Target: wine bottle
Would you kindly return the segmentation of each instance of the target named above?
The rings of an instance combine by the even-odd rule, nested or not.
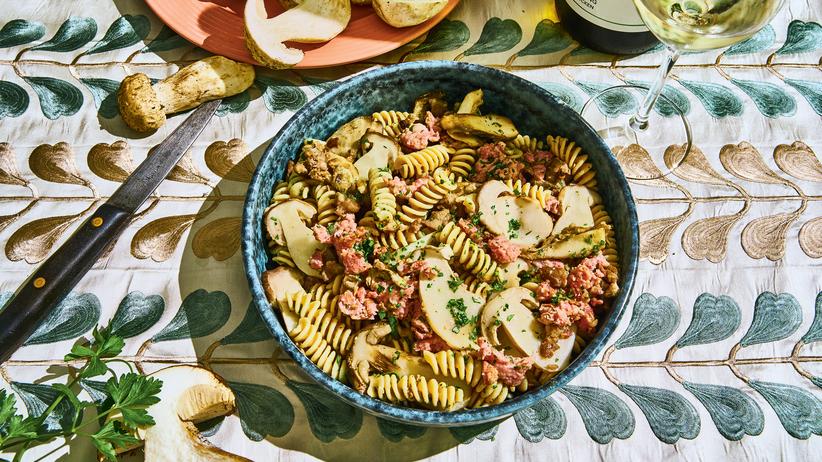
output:
[[[641,53],[653,47],[658,41],[645,25],[640,17],[632,0],[555,0],[557,12],[562,25],[574,38],[587,47],[601,52],[613,54],[636,54]]]

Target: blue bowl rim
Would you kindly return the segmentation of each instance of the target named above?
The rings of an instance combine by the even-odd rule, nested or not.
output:
[[[327,390],[350,404],[386,419],[412,424],[434,426],[459,426],[479,424],[505,418],[544,399],[567,383],[587,367],[609,340],[621,318],[632,292],[639,259],[639,235],[636,208],[628,182],[615,158],[609,154],[605,160],[616,174],[619,190],[610,193],[621,193],[626,201],[631,245],[629,249],[620,249],[620,253],[627,253],[628,257],[620,292],[612,304],[612,311],[608,320],[597,335],[578,356],[549,382],[535,389],[497,405],[453,412],[431,411],[393,405],[360,393],[327,375],[308,359],[290,338],[266,298],[255,262],[254,236],[257,232],[251,212],[260,193],[259,176],[289,126],[298,123],[309,114],[333,102],[336,96],[354,87],[378,80],[388,75],[418,68],[433,70],[458,67],[467,72],[484,74],[493,79],[505,80],[541,97],[557,111],[583,125],[582,129],[590,131],[603,153],[611,151],[590,125],[573,109],[558,100],[547,90],[516,75],[479,65],[449,61],[414,61],[370,70],[356,75],[319,95],[300,109],[281,127],[264,152],[256,168],[248,188],[243,211],[241,238],[243,263],[255,306],[277,342],[309,376]]]

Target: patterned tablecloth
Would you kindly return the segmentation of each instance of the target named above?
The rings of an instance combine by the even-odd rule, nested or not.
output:
[[[217,445],[257,460],[349,459],[524,460],[721,460],[819,460],[822,443],[822,164],[822,2],[791,0],[771,24],[749,40],[725,51],[686,55],[676,67],[665,94],[687,109],[697,147],[686,163],[665,179],[632,183],[641,222],[641,263],[633,298],[611,344],[589,368],[547,400],[503,422],[473,428],[429,429],[400,425],[368,416],[328,395],[281,356],[250,303],[239,251],[240,215],[244,192],[257,159],[279,127],[301,106],[342,79],[369,68],[405,60],[454,59],[500,67],[542,85],[575,109],[600,88],[623,82],[651,80],[660,50],[627,60],[601,55],[579,46],[560,29],[551,0],[466,1],[424,38],[370,62],[324,70],[274,72],[261,69],[253,88],[226,101],[210,125],[113,248],[0,371],[0,386],[14,390],[29,410],[40,409],[54,394],[46,384],[72,371],[61,359],[78,337],[89,335],[93,325],[109,323],[127,340],[123,358],[147,373],[171,364],[198,362],[226,377],[237,395],[239,412],[205,431]],[[174,72],[179,65],[206,55],[164,27],[140,0],[4,1],[0,35],[0,301],[5,299],[183,118],[177,116],[151,137],[134,136],[121,122],[113,95],[124,75],[138,71],[159,79]],[[89,460],[92,448],[81,441],[50,455],[46,459]],[[643,172],[656,169],[643,150],[623,159],[623,168]],[[602,111],[630,111],[638,102],[628,93],[603,103]],[[652,152],[672,142],[660,126],[658,145],[645,147]],[[32,460],[47,450],[29,451]]]

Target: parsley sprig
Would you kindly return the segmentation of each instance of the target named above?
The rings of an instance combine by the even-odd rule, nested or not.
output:
[[[32,446],[43,444],[57,438],[89,437],[94,445],[108,460],[116,461],[116,448],[123,448],[140,443],[134,434],[137,427],[154,425],[154,420],[145,409],[159,401],[158,397],[162,384],[158,379],[135,373],[130,364],[116,358],[124,348],[124,340],[107,328],[94,328],[92,341],[86,344],[75,344],[64,361],[83,362],[74,375],[66,384],[56,383],[51,385],[58,395],[40,415],[23,416],[18,414],[15,396],[0,389],[0,452],[10,451],[15,453],[14,461],[22,460],[24,452]],[[111,374],[105,385],[108,397],[100,403],[81,400],[75,391],[80,380],[101,376]],[[60,419],[70,424],[57,431],[50,430],[47,421],[61,404],[70,403],[71,419]],[[119,376],[109,365],[114,362],[124,362],[131,370]],[[87,408],[95,408],[96,412],[87,419],[85,413]]]

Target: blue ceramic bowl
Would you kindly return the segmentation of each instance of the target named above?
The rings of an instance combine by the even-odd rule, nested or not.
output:
[[[283,349],[317,382],[347,402],[377,416],[406,423],[439,426],[472,425],[504,418],[545,398],[582,371],[602,349],[619,321],[632,290],[638,259],[638,226],[634,201],[623,173],[607,147],[590,126],[572,109],[538,86],[514,75],[482,66],[446,61],[421,61],[386,67],[363,73],[345,81],[308,103],[288,121],[274,138],[259,162],[248,190],[245,202],[242,229],[242,250],[245,268],[255,304],[265,322]],[[283,178],[287,162],[298,154],[304,138],[325,139],[338,127],[354,117],[388,109],[409,110],[417,96],[439,88],[454,100],[477,88],[484,89],[483,111],[505,115],[513,120],[522,133],[540,136],[550,134],[563,136],[578,142],[596,169],[600,193],[612,218],[620,255],[620,291],[607,318],[602,321],[598,334],[569,366],[548,383],[498,405],[477,409],[454,412],[437,412],[395,406],[361,394],[323,373],[293,343],[264,294],[260,276],[271,264],[262,222],[264,210],[270,202],[274,185]]]

